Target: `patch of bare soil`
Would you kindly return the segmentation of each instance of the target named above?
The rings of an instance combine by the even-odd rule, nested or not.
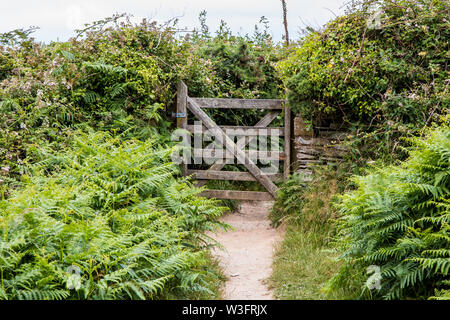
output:
[[[268,218],[269,211],[273,205],[273,201],[242,201],[237,212],[231,213],[222,217],[220,220],[230,225],[235,229],[224,232],[211,236],[223,245],[224,249],[217,248],[213,251],[213,255],[218,258],[220,265],[228,279],[222,291],[222,298],[228,300],[267,300],[274,299],[274,296],[264,283],[267,278],[270,277],[272,269],[272,259],[276,246],[283,237],[283,231],[279,229],[275,229],[271,227]]]

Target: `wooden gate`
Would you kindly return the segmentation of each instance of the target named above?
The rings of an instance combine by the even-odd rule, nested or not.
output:
[[[182,81],[178,84],[177,101],[177,127],[194,133],[195,126],[188,124],[188,110],[201,121],[204,130],[212,131],[217,142],[219,142],[238,163],[245,166],[248,172],[220,171],[226,164],[221,157],[207,170],[190,170],[187,163],[182,164],[182,175],[193,175],[198,181],[198,186],[203,186],[209,180],[257,181],[263,185],[267,192],[225,190],[205,190],[202,195],[208,197],[223,199],[252,200],[271,200],[277,197],[277,188],[273,181],[280,179],[287,179],[289,174],[290,158],[291,113],[284,100],[272,99],[230,99],[208,98],[194,98],[188,96],[188,89]],[[219,126],[201,109],[205,108],[244,109],[271,109],[266,115],[252,127],[240,126]],[[256,136],[261,135],[268,135],[275,134],[284,138],[284,151],[250,151],[244,149]],[[251,152],[256,152],[259,159],[283,161],[283,174],[265,174],[251,159]],[[284,110],[284,127],[268,127],[273,120]],[[237,129],[241,134],[236,143],[225,133],[229,129]],[[194,148],[194,155],[203,155],[206,150],[202,148]]]

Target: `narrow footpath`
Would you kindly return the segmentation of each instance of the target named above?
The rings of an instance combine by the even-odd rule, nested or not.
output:
[[[216,248],[212,254],[218,259],[223,271],[227,278],[225,285],[222,291],[222,298],[226,300],[267,300],[274,299],[273,293],[266,287],[265,280],[271,275],[273,255],[277,246],[283,237],[283,230],[272,228],[268,219],[268,215],[273,205],[273,201],[243,201],[237,211],[226,215],[220,219],[235,228],[226,232],[223,231],[213,236],[225,249]]]

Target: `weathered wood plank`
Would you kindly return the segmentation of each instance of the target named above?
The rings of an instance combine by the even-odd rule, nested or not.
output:
[[[290,161],[291,133],[291,111],[289,107],[285,105],[284,114],[284,138],[285,136],[284,145],[284,151],[285,155],[284,164],[284,179],[287,180],[289,176],[290,170]]]
[[[277,188],[275,184],[246,156],[245,152],[238,148],[236,145],[217,125],[201,108],[195,101],[188,97],[188,102],[187,106],[192,113],[199,118],[208,129],[212,130],[214,135],[218,142],[222,143],[228,151],[232,152],[235,156],[239,163],[242,163],[247,169],[267,190],[275,198],[277,198]]]
[[[212,98],[190,98],[199,105],[200,108],[224,108],[228,109],[232,108],[239,109],[283,109],[284,100],[276,99],[234,99]]]
[[[195,158],[212,159],[217,159],[215,160],[224,159],[234,159],[235,155],[231,152],[224,149],[199,149],[193,148],[193,155]],[[285,160],[286,156],[285,152],[273,151],[244,150],[246,151],[243,151],[248,158],[252,160],[273,160],[271,161],[280,160]]]
[[[316,164],[320,164],[324,163],[324,161],[319,159],[315,160],[304,160],[300,159],[296,161],[300,164],[311,164],[315,163]]]
[[[280,111],[273,111],[268,113],[254,126],[257,127],[264,127],[269,125],[280,113]],[[244,147],[252,141],[253,141],[254,137],[251,137],[247,139],[246,137],[242,137],[237,141],[237,145],[238,145],[244,144]],[[220,161],[217,162],[208,169],[209,170],[216,170],[218,171],[222,169],[225,165],[226,164]],[[199,181],[197,184],[198,187],[204,186],[206,184],[207,180],[202,180],[204,181]]]
[[[273,127],[269,128],[245,126],[218,126],[228,135],[233,133],[237,136],[268,136],[273,135],[284,136],[285,132],[283,127]],[[193,133],[194,131],[194,125],[187,125],[187,130]],[[202,127],[202,133],[208,130]]]
[[[205,197],[212,198],[222,199],[245,200],[252,200],[265,201],[269,201],[274,199],[270,193],[268,192],[245,191],[223,190],[204,190],[200,195]]]
[[[224,171],[202,170],[188,170],[187,175],[193,175],[195,179],[218,180],[223,180],[244,181],[257,181],[250,173],[246,172]],[[282,178],[282,174],[269,174],[268,176],[273,182]]]
[[[185,82],[180,81],[178,84],[177,89],[177,127],[183,129],[187,130],[187,99],[188,91],[187,86],[183,83]],[[182,163],[181,166],[181,171],[182,175],[186,175],[187,169],[187,163]],[[182,114],[184,114],[184,117],[181,117]],[[184,140],[187,137],[183,137]]]

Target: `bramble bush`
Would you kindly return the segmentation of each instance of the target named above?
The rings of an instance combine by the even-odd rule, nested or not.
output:
[[[312,32],[299,42],[286,59],[279,61],[277,68],[288,90],[288,97],[291,108],[317,127],[331,122],[342,123],[344,128],[350,128],[353,132],[352,142],[349,146],[354,160],[368,158],[382,158],[387,161],[401,154],[399,137],[415,135],[426,125],[440,121],[440,117],[449,112],[448,69],[450,28],[448,0],[389,0],[383,1],[366,0],[353,2],[349,7],[346,15],[336,18],[325,26],[323,30]]]
[[[18,179],[23,172],[23,162],[34,162],[27,151],[31,147],[50,144],[57,148],[63,147],[69,139],[73,130],[91,127],[95,129],[127,133],[126,137],[144,139],[160,131],[162,139],[169,140],[170,119],[174,104],[177,82],[182,79],[188,86],[190,96],[209,97],[223,96],[244,97],[276,97],[278,88],[273,63],[275,55],[270,37],[257,29],[254,36],[234,36],[224,30],[215,37],[197,34],[190,39],[180,37],[176,34],[175,21],[162,25],[144,20],[138,25],[130,23],[125,15],[117,15],[89,24],[85,29],[77,31],[77,36],[66,42],[55,42],[48,45],[37,43],[30,37],[33,30],[15,30],[0,36],[0,192],[7,197],[10,189],[20,184]],[[242,122],[242,114],[231,114],[218,111],[215,116]],[[244,115],[250,124],[256,116]],[[240,62],[242,52],[245,58]]]
[[[192,37],[193,49],[197,55],[206,59],[209,63],[214,75],[214,85],[211,92],[204,96],[221,98],[276,99],[280,98],[282,91],[282,84],[275,68],[275,64],[283,57],[283,48],[273,42],[268,30],[268,20],[263,16],[255,27],[253,35],[233,35],[226,22],[222,20],[218,30],[215,35],[211,35],[206,24],[206,11],[202,11],[199,17],[201,28],[193,33]],[[223,124],[240,125],[253,125],[261,118],[260,110],[241,110],[237,111],[229,110],[225,111],[211,109],[206,111],[216,120]],[[212,78],[207,80],[212,82]]]
[[[27,151],[31,147],[50,144],[57,148],[63,147],[74,129],[92,127],[101,130],[129,131],[128,137],[147,138],[156,130],[151,127],[158,123],[161,130],[168,126],[167,121],[163,121],[160,110],[167,107],[173,99],[171,89],[175,86],[177,75],[174,71],[170,72],[165,63],[177,65],[184,57],[177,57],[176,43],[169,31],[160,29],[153,23],[144,22],[138,27],[125,22],[113,27],[107,27],[110,23],[119,21],[122,16],[116,16],[93,24],[77,37],[65,43],[38,44],[31,38],[23,37],[16,41],[15,46],[10,45],[0,48],[0,56],[9,61],[11,65],[0,84],[0,146],[0,160],[2,167],[3,181],[12,182],[24,172],[20,165],[25,161],[33,162]]]
[[[301,176],[296,174],[281,187],[271,215],[273,223],[288,221],[293,229],[306,234],[298,237],[293,231],[288,233],[276,265],[275,277],[283,297],[305,296],[305,292],[315,292],[314,297],[396,299],[449,299],[449,284],[450,256],[448,203],[449,199],[449,120],[448,66],[449,10],[448,1],[434,0],[409,1],[405,0],[367,1],[352,1],[345,16],[339,17],[327,24],[322,31],[313,31],[291,48],[288,56],[277,63],[277,69],[288,91],[287,96],[291,107],[313,126],[324,126],[330,123],[342,124],[342,129],[350,130],[346,143],[347,156],[337,169],[315,170],[315,178],[305,187]],[[293,274],[315,274],[307,271],[318,267],[318,260],[296,261],[294,257],[306,257],[295,246],[302,247],[303,239],[324,239],[311,255],[322,256],[324,251],[343,254],[342,258],[334,262],[323,261],[327,274],[311,287],[296,289],[296,285],[305,283],[283,277],[281,270]],[[381,291],[370,290],[365,286],[370,277],[366,271],[371,264],[381,268]],[[348,180],[352,173],[359,175]]]
[[[169,158],[172,144],[170,140],[171,120],[178,80],[182,80],[188,85],[190,96],[225,96],[226,92],[238,97],[257,97],[261,94],[275,94],[274,69],[271,62],[262,58],[255,64],[253,58],[270,51],[269,44],[263,49],[257,46],[250,37],[232,36],[218,40],[214,37],[181,38],[176,34],[175,20],[162,25],[144,20],[139,25],[131,24],[125,15],[116,15],[88,25],[68,42],[38,43],[30,36],[35,29],[11,31],[0,36],[0,299],[151,299],[193,297],[216,297],[210,292],[218,277],[206,250],[212,244],[205,233],[223,225],[215,219],[226,210],[219,202],[198,197],[200,190],[193,187],[190,181],[179,177],[179,171]],[[237,69],[231,68],[243,51],[249,54],[248,59]],[[80,278],[69,271],[80,270]],[[242,74],[242,81],[233,85]]]

